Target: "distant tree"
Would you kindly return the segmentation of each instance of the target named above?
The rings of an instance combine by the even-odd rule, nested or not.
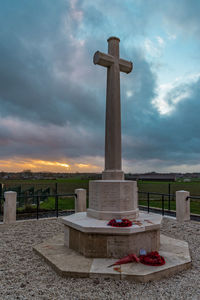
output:
[[[27,176],[31,176],[32,175],[32,171],[29,169],[25,169],[27,170],[23,170],[22,173]]]

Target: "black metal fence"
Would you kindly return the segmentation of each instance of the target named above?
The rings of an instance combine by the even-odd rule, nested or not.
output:
[[[199,202],[199,208],[200,206],[200,196],[189,196],[185,199],[187,200],[190,199],[191,200],[195,200],[195,202]],[[190,214],[190,216],[191,220],[200,221],[200,214],[199,213],[194,215],[192,214]],[[191,204],[190,205],[191,207]]]
[[[163,215],[176,216],[176,200],[175,202],[176,197],[175,194],[168,194],[162,193],[138,191],[139,205],[140,209],[147,211],[148,213],[151,212],[160,213]],[[193,220],[200,221],[200,200],[200,196],[191,196],[193,195],[186,197],[186,200],[191,199],[190,206],[191,213],[190,215],[190,219]],[[199,203],[198,208],[197,206],[197,202],[199,202]],[[140,205],[142,201],[143,205]],[[193,210],[195,210],[195,213],[193,213]],[[154,204],[157,202],[157,205]]]
[[[4,198],[1,194],[0,197],[0,221],[4,220],[3,219],[3,208]]]
[[[59,202],[62,198],[65,201],[67,201],[69,197],[77,198],[77,194],[73,193],[51,194],[46,195],[37,193],[38,194],[29,194],[24,195],[23,192],[21,195],[17,194],[17,206],[16,217],[18,220],[21,219],[32,219],[35,215],[36,219],[37,219],[45,217],[51,217],[55,216],[57,217],[60,215],[68,215],[74,213],[74,209],[59,209]],[[54,209],[44,209],[40,208],[40,204],[44,202],[46,199],[47,201],[49,197],[55,198],[55,202]],[[0,195],[0,221],[4,220],[3,219],[3,210],[4,200],[5,200],[3,195]]]
[[[200,196],[187,196],[186,200],[190,199],[194,199],[198,201],[200,201]]]
[[[36,217],[37,219],[46,216],[46,217],[70,214],[74,212],[74,208],[73,199],[70,200],[69,197],[76,197],[74,190],[79,187],[79,183],[68,184],[58,183],[56,182],[48,183],[44,181],[44,183],[37,183],[32,182],[27,184],[26,182],[22,184],[9,182],[5,184],[0,183],[0,222],[3,218],[3,211],[4,193],[7,191],[13,191],[17,192],[17,210],[16,214],[17,220],[22,219],[32,218]],[[51,196],[55,200],[51,199],[51,208],[47,208],[45,209],[43,204],[47,204]],[[62,209],[64,200],[67,204],[68,199],[70,204],[65,206],[70,208]],[[54,206],[53,201],[55,201],[55,205]]]
[[[72,197],[76,198],[78,194],[72,193],[52,194],[45,195],[42,193],[36,193],[38,194],[23,196],[25,195],[18,195],[17,198],[17,208],[18,206],[17,215],[18,219],[20,215],[23,216],[26,214],[26,218],[29,218],[31,213],[31,217],[36,214],[36,218],[39,219],[39,216],[44,217],[54,216],[58,217],[60,212],[61,213],[70,214],[74,213],[74,210],[63,210],[65,211],[59,209],[59,200],[64,198],[65,202],[66,201],[68,200],[65,198]],[[40,204],[50,197],[53,197],[55,200],[55,206],[53,210],[51,209],[42,209],[40,208]],[[19,208],[23,206],[24,206],[25,210],[21,212],[20,213]],[[28,209],[27,207],[27,203],[30,205]],[[23,202],[26,198],[26,203]],[[20,201],[21,198],[23,201]],[[30,200],[31,198],[31,202],[30,204]]]
[[[173,194],[158,193],[154,192],[150,192],[138,191],[138,194],[141,195],[146,195],[147,210],[149,214],[150,210],[150,201],[161,201],[161,212],[163,216],[167,210],[168,215],[169,214],[171,214],[171,201],[175,201],[175,195]],[[165,206],[166,200],[168,205],[167,209],[166,210]],[[138,198],[141,200],[142,200],[141,197]],[[152,198],[151,196],[153,196],[153,200]],[[155,207],[154,208],[155,210]]]
[[[59,209],[59,201],[64,198],[64,202],[69,200],[65,198],[73,197],[75,198],[78,196],[74,193],[49,193],[50,190],[46,189],[40,189],[32,193],[31,188],[27,191],[17,195],[17,219],[24,218],[32,218],[35,216],[38,220],[40,216],[41,217],[45,217],[54,216],[58,217],[59,215],[68,214],[74,213],[74,209],[68,210],[70,209]],[[139,203],[139,207],[148,212],[155,212],[160,213],[163,215],[167,215],[176,216],[176,207],[175,194],[140,191],[138,193]],[[49,197],[54,198],[54,208],[48,209],[42,209],[41,206],[42,203],[49,199]],[[3,210],[4,196],[2,191],[0,191],[0,221],[3,217]],[[200,202],[200,196],[190,196],[186,197],[196,202]],[[195,215],[191,214],[191,219],[200,221],[200,215]],[[155,205],[156,202],[159,205]]]

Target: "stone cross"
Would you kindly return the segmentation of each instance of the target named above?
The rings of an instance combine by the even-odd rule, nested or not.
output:
[[[108,54],[97,51],[94,55],[93,59],[94,63],[102,66],[107,67],[107,82],[106,105],[106,116],[105,139],[105,169],[102,175],[102,179],[110,180],[114,179],[119,180],[124,180],[124,173],[122,172],[121,161],[121,116],[120,93],[120,72],[131,73],[133,66],[132,62],[124,60],[119,57],[119,45],[120,39],[116,37],[111,37],[107,40],[108,42]]]

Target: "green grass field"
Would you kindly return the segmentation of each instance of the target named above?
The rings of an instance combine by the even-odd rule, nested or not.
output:
[[[196,181],[186,182],[162,182],[156,181],[152,182],[146,181],[138,181],[138,185],[139,191],[155,192],[160,193],[164,193],[168,194],[169,190],[169,183],[170,185],[170,192],[171,194],[175,194],[176,191],[180,190],[184,190],[189,191],[191,195],[200,195],[200,182]]]
[[[20,185],[22,191],[27,190],[34,186],[35,190],[35,192],[40,189],[45,189],[49,187],[50,187],[51,194],[55,194],[56,188],[56,183],[57,185],[57,190],[58,194],[69,193],[74,193],[74,190],[78,188],[83,188],[88,190],[89,180],[85,179],[75,178],[71,178],[67,179],[49,180],[10,180],[2,181],[3,184],[6,189],[7,190],[19,187]]]
[[[200,214],[200,202],[194,201],[190,201],[190,209],[192,214]],[[158,208],[162,208],[162,201],[156,200],[158,201],[151,200],[150,203],[150,207]],[[170,204],[170,210],[176,210],[176,203],[175,201],[171,201]],[[147,206],[147,201],[143,200],[140,200],[138,205]],[[164,202],[164,207],[167,211],[168,209],[168,202],[166,199]]]
[[[58,199],[58,210],[73,209],[75,208],[75,202],[73,197],[63,197]],[[40,204],[40,208],[42,209],[46,209],[53,210],[55,209],[55,198],[53,197],[49,197],[48,200]]]
[[[56,182],[58,186],[58,192],[73,193],[76,188],[84,188],[88,190],[89,180],[85,179],[77,178],[67,178],[69,179],[47,180],[6,180],[2,181],[7,188],[11,188],[22,185],[22,190],[28,189],[33,186],[36,188],[45,188],[50,187],[53,189],[55,189]],[[200,181],[195,180],[190,182],[174,182],[144,181],[138,181],[139,191],[145,191],[163,193],[168,193],[169,189],[169,183],[171,188],[171,193],[175,193],[178,190],[185,190],[189,191],[191,195],[200,195]]]
[[[69,193],[74,193],[75,189],[79,188],[83,188],[88,190],[89,180],[85,179],[77,178],[68,178],[70,179],[47,180],[10,180],[4,181],[4,183],[8,189],[12,189],[17,186],[22,186],[22,191],[34,186],[35,190],[40,189],[44,189],[50,186],[51,194],[55,194],[55,189],[56,183],[58,188],[58,194]],[[190,192],[190,195],[200,195],[200,181],[195,180],[190,182],[162,182],[156,181],[152,182],[148,181],[138,181],[138,185],[139,191],[151,192],[164,193],[168,194],[169,190],[169,183],[170,185],[170,193],[174,195],[177,190],[185,190]],[[60,198],[58,202],[59,210],[68,209],[74,209],[74,201],[73,197],[71,198]],[[55,209],[55,201],[54,197],[50,197],[45,201],[40,204],[40,209]],[[151,196],[150,207],[162,207],[161,198],[160,196]],[[200,214],[200,201],[191,201],[191,212],[193,213]],[[139,193],[139,204],[147,206],[146,196]],[[175,210],[175,201],[171,201],[171,210]],[[168,198],[166,195],[165,200],[165,208],[168,209]],[[24,208],[20,208],[21,211]]]

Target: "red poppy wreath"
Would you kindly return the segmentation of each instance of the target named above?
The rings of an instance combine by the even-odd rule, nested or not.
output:
[[[128,227],[132,226],[132,222],[129,220],[125,218],[123,219],[114,219],[110,220],[108,224],[107,225],[114,227]]]
[[[164,257],[160,256],[158,252],[156,251],[152,251],[154,252],[151,252],[146,255],[140,255],[139,258],[140,262],[146,265],[156,266],[160,266],[165,264],[165,260]]]

